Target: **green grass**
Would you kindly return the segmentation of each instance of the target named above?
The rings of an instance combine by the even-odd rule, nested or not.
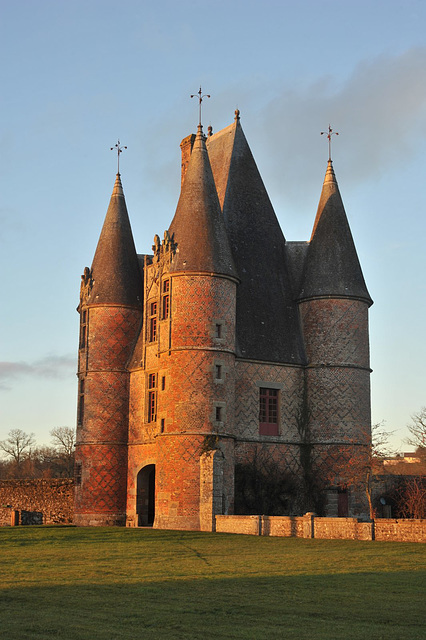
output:
[[[425,546],[419,544],[288,539],[201,533],[124,529],[88,529],[52,527],[23,527],[0,530],[0,638],[14,639],[109,640],[255,639],[316,640],[425,640]]]

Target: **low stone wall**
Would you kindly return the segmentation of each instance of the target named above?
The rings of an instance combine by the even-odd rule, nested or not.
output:
[[[392,519],[376,519],[374,522],[375,536],[375,540],[412,542],[426,542],[426,520]]]
[[[68,524],[73,522],[73,505],[74,483],[72,479],[44,479],[0,480],[0,527],[27,522],[21,516],[22,512],[42,512],[44,524]]]
[[[360,522],[355,518],[314,518],[314,537],[320,539],[341,539],[364,540],[373,540],[373,527],[372,523]]]
[[[309,528],[310,522],[307,518],[301,517],[269,516],[261,516],[261,534],[265,536],[296,537],[311,537]]]
[[[354,518],[327,518],[315,517],[314,514],[308,513],[301,517],[285,516],[216,516],[216,531],[220,532],[272,536],[326,539],[375,540],[383,540],[403,542],[426,542],[426,520],[403,520],[377,519],[372,522],[361,522]]]
[[[251,535],[260,535],[260,516],[252,515],[248,516],[240,515],[227,516],[221,515],[216,515],[216,532],[233,533],[237,533]]]

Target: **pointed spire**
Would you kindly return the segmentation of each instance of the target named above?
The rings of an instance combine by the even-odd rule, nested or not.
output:
[[[169,233],[178,247],[171,266],[171,271],[200,271],[237,277],[236,270],[233,262],[211,168],[206,148],[205,139],[201,124],[199,124],[175,215],[169,229]]]
[[[297,305],[293,299],[292,287],[287,268],[285,239],[247,141],[240,120],[240,111],[236,109],[234,123],[207,140],[207,147],[232,253],[241,281],[237,291],[237,340],[240,356],[277,362],[300,363],[304,361],[303,343],[300,331]]]
[[[142,280],[122,186],[120,174],[117,173],[115,182],[109,205],[92,264],[92,277],[93,285],[89,299],[89,304],[119,304],[130,306],[140,307],[142,296]]]
[[[371,305],[372,301],[367,290],[349,225],[333,168],[332,161],[329,159],[328,163],[306,261],[305,272],[302,285],[301,299],[324,296],[351,297],[363,300]]]

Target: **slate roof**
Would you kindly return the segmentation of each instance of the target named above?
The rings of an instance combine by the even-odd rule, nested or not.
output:
[[[201,125],[199,125],[175,214],[169,229],[169,233],[177,248],[170,267],[170,272],[203,272],[238,277],[232,257],[221,211]]]
[[[284,363],[303,364],[305,359],[298,312],[288,271],[285,240],[279,224],[241,126],[237,111],[235,123],[208,138],[207,147],[221,207],[234,261],[241,281],[237,288],[237,354],[244,358]]]
[[[372,301],[367,290],[338,186],[331,161],[329,159],[323,186],[317,213],[307,254],[300,299],[306,299],[316,297],[348,297],[360,299],[371,305]]]
[[[132,306],[140,308],[142,304],[142,279],[140,266],[136,252],[125,200],[119,173],[117,174],[109,205],[92,264],[92,273],[93,285],[89,299],[89,304],[116,304]]]

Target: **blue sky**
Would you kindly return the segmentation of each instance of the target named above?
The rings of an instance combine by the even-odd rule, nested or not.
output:
[[[84,266],[91,264],[115,178],[116,157],[110,150],[118,138],[129,148],[121,156],[121,174],[137,250],[149,253],[155,232],[161,235],[171,222],[180,192],[180,140],[195,130],[198,118],[197,103],[188,97],[202,86],[212,97],[204,102],[203,123],[217,131],[231,123],[236,106],[241,110],[241,122],[287,240],[309,240],[329,153],[322,131],[330,124],[341,135],[333,141],[334,167],[370,294],[375,302],[370,314],[373,422],[385,421],[387,430],[397,430],[392,442],[402,450],[410,415],[426,403],[425,277],[426,195],[426,4],[420,0],[255,0],[177,1],[43,0],[0,0],[1,59],[0,130],[0,245],[2,309],[0,316],[0,440],[12,427],[35,433],[39,443],[48,443],[54,426],[75,426],[79,285]]]

